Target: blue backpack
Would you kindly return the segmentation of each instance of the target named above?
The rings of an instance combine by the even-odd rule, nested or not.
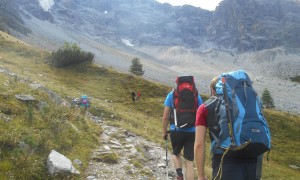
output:
[[[217,110],[218,109],[219,114],[216,115],[217,119],[218,129],[219,134],[213,135],[212,149],[214,153],[219,154],[223,153],[225,149],[229,151],[228,155],[243,157],[256,157],[267,151],[270,151],[271,145],[271,137],[268,125],[263,115],[261,102],[259,97],[252,86],[252,82],[246,72],[241,70],[221,74],[218,78],[218,81],[216,85],[217,98],[219,99]],[[217,127],[209,127],[213,129]]]
[[[81,95],[80,102],[80,106],[85,107],[90,107],[90,102],[87,96],[88,95]]]

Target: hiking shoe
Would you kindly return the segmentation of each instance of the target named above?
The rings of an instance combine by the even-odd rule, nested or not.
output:
[[[184,180],[183,176],[179,176],[178,175],[177,180]]]

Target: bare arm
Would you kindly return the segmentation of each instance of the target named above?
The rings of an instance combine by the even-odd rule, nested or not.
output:
[[[170,107],[167,107],[167,105],[164,109],[164,111],[162,121],[163,126],[162,127],[162,136],[164,139],[167,135],[168,120],[170,111],[171,111]]]
[[[204,174],[205,158],[205,143],[206,127],[204,126],[196,126],[195,144],[194,147],[194,154],[196,162],[196,164],[198,175],[198,180],[205,180],[207,179]]]

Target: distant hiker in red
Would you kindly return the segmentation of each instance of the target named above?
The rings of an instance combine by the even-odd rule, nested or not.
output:
[[[137,96],[136,101],[140,101],[140,98],[141,94],[139,90],[137,93]]]
[[[134,91],[131,92],[132,100],[134,103],[135,101],[135,97],[136,95]]]

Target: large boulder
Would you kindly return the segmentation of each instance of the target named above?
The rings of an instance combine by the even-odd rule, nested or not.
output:
[[[67,174],[65,175],[72,174],[80,174],[80,172],[75,169],[77,168],[74,167],[69,159],[63,155],[54,150],[52,150],[48,157],[47,162],[47,167],[49,172],[51,176],[53,176],[57,174]]]

